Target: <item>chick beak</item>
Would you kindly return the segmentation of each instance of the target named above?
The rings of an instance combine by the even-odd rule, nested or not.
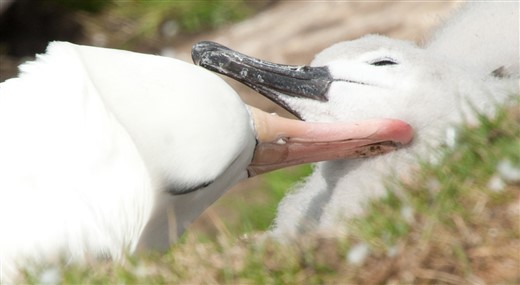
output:
[[[365,120],[353,123],[313,123],[279,117],[249,106],[250,112],[252,116],[256,133],[257,143],[252,161],[247,169],[250,177],[274,170],[290,166],[329,160],[350,159],[374,156],[392,151],[412,141],[413,133],[411,126],[403,121],[392,119]]]

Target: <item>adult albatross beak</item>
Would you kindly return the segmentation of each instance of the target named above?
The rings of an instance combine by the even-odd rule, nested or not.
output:
[[[392,119],[367,120],[350,123],[339,122],[335,123],[313,123],[279,117],[249,106],[256,134],[257,144],[252,161],[248,168],[249,177],[273,170],[294,165],[329,160],[348,159],[373,156],[391,151],[411,142],[413,135],[412,127],[403,121]],[[264,61],[244,55],[213,42],[202,42],[193,46],[192,56],[194,63],[210,70],[226,75],[243,83],[280,105],[299,118],[302,117],[279,97],[284,96],[302,97],[314,100],[327,101],[326,94],[332,79],[326,67],[315,67],[280,65]]]
[[[265,96],[297,117],[301,119],[301,116],[279,97],[283,94],[289,96],[311,99],[321,101],[327,101],[326,93],[330,85],[333,80],[329,72],[327,67],[294,66],[277,64],[250,57],[213,42],[204,41],[196,44],[192,47],[192,59],[195,64],[230,77],[246,85]]]

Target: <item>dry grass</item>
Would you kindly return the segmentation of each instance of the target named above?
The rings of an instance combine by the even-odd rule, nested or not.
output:
[[[445,150],[444,159],[436,165],[424,164],[415,182],[393,183],[391,188],[397,185],[401,191],[390,191],[386,197],[370,204],[365,215],[349,222],[351,234],[339,237],[307,236],[289,244],[280,244],[266,238],[260,233],[237,239],[234,233],[241,225],[222,224],[213,239],[202,239],[192,231],[166,255],[130,256],[123,264],[94,260],[85,265],[69,265],[28,270],[23,281],[27,283],[41,283],[42,277],[54,272],[54,281],[66,284],[111,284],[115,283],[138,284],[411,284],[518,284],[520,280],[520,173],[520,118],[517,104],[512,112],[504,111],[495,119],[481,118],[481,125],[476,127],[462,127],[459,131],[459,144],[454,148]],[[351,256],[361,246],[368,250],[363,254],[358,254],[357,262],[353,264]],[[503,165],[509,165],[509,174],[505,172]],[[491,182],[499,178],[502,183]]]

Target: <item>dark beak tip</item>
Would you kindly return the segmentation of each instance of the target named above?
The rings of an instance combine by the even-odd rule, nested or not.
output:
[[[206,42],[198,42],[192,46],[191,55],[193,63],[197,65],[200,65],[201,60],[205,50],[206,50]]]
[[[191,55],[193,63],[200,66],[204,59],[205,58],[209,58],[215,51],[223,53],[227,49],[221,45],[214,42],[208,41],[202,41],[197,43],[192,46]]]

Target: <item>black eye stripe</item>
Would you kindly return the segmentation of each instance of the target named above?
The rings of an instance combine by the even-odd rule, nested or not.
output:
[[[393,65],[396,65],[397,63],[397,62],[387,59],[383,59],[385,60],[378,60],[374,62],[370,63],[371,65],[378,66]]]

